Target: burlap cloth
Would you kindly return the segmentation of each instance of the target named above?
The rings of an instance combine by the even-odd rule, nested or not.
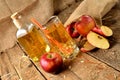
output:
[[[79,18],[81,15],[86,14],[91,16],[97,19],[101,19],[104,15],[110,11],[112,7],[116,4],[118,0],[86,0],[82,1],[82,2],[75,10],[70,16],[66,22],[65,22],[64,26],[66,26],[72,22],[73,21]]]

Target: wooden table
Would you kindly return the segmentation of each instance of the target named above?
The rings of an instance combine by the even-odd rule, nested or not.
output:
[[[120,31],[120,17],[119,15],[120,11],[120,7],[119,5],[120,3],[118,3],[103,19],[105,19],[103,21],[105,25],[110,26],[114,33],[114,35],[113,36],[109,38],[109,40],[111,44],[111,48],[107,50],[103,50],[99,49],[88,53],[79,53],[79,54],[74,60],[69,63],[69,66],[68,66],[58,74],[51,74],[46,72],[40,67],[39,62],[33,62],[32,60],[25,56],[25,54],[23,50],[18,44],[16,41],[15,32],[16,34],[16,29],[12,22],[10,18],[11,11],[6,13],[6,14],[2,14],[2,16],[7,14],[9,16],[5,16],[5,18],[0,17],[1,18],[0,23],[0,66],[0,80],[120,80],[120,37],[119,33]],[[63,11],[58,15],[59,17],[63,22],[64,23],[69,16],[79,3],[74,3],[73,5]],[[31,14],[28,14],[28,18],[30,15]],[[24,13],[25,11],[21,12]]]

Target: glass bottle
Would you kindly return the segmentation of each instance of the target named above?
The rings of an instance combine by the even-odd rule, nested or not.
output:
[[[26,52],[30,58],[34,61],[38,61],[40,58],[40,56],[46,52],[49,52],[50,50],[50,46],[49,42],[45,36],[44,35],[42,31],[40,31],[42,30],[38,31],[35,26],[31,23],[28,24],[23,26],[22,22],[21,24],[19,17],[21,16],[17,13],[14,13],[11,17],[13,21],[13,22],[17,28],[18,29],[16,35],[18,41],[22,47]]]

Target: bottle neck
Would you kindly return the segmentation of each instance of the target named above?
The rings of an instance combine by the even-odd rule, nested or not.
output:
[[[21,29],[22,25],[19,21],[20,20],[14,19],[13,18],[13,22],[18,29]]]

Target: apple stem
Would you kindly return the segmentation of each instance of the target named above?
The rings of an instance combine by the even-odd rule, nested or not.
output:
[[[52,56],[53,55],[49,54],[48,53],[47,58],[52,58]]]

